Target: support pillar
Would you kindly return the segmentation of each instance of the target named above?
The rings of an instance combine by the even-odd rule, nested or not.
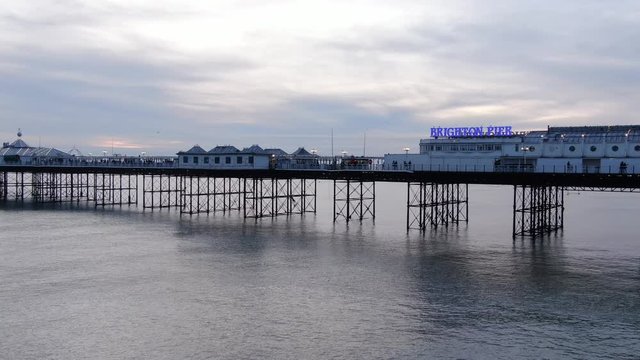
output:
[[[137,204],[138,183],[136,175],[111,174],[103,173],[101,174],[94,174],[94,184],[95,206],[129,205]]]
[[[514,185],[513,220],[513,237],[522,236],[534,237],[549,234],[563,228],[564,220],[564,188],[557,186],[542,186]]]
[[[180,205],[181,213],[193,214],[202,213],[208,213],[214,211],[221,211],[240,210],[243,203],[244,192],[240,178],[217,178],[193,176],[184,176],[181,178]]]
[[[6,172],[0,172],[0,200],[5,200],[7,199],[7,195],[8,187],[7,189],[8,173]]]
[[[461,221],[468,222],[468,184],[444,184],[419,182],[413,183],[409,182],[407,188],[407,229],[416,229],[424,231],[429,227],[436,229],[440,226],[458,225]]]
[[[361,221],[366,218],[371,218],[375,221],[375,182],[366,182],[358,180],[334,180],[333,218],[334,223],[340,218],[344,218],[348,222],[352,219],[357,219]]]
[[[280,215],[302,214],[316,211],[316,180],[296,179],[254,178],[246,178],[244,181],[244,218],[251,218],[272,217]]]
[[[181,202],[182,184],[183,177],[174,175],[154,174],[149,175],[143,175],[143,209],[156,209],[180,207]]]
[[[211,201],[213,196],[211,182],[216,180],[214,178],[197,176],[182,176],[181,207],[181,213],[195,214],[202,213],[208,213],[211,211],[212,207]]]
[[[71,177],[70,195],[71,201],[89,200],[90,194],[90,173],[73,173],[68,175],[72,176]]]
[[[76,187],[80,174],[66,173],[57,173],[39,172],[37,173],[32,173],[32,197],[35,202],[44,203],[48,203],[71,202],[78,199],[79,195]]]
[[[32,177],[31,173],[17,172],[7,172],[5,176],[4,189],[4,198],[19,201],[21,201],[31,196],[32,192]]]

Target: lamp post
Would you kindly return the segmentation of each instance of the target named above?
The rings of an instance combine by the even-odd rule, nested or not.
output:
[[[405,171],[408,167],[408,162],[407,164],[408,157],[408,153],[410,150],[409,146],[402,149],[405,153],[405,157],[404,164]]]
[[[526,152],[530,151],[530,147],[526,146],[520,147],[523,154],[523,160],[521,170],[523,172],[525,171],[526,159]]]
[[[311,153],[313,158],[311,161],[312,167],[319,167],[320,165],[320,163],[317,158],[317,154],[318,150],[314,148],[315,149],[311,149]]]

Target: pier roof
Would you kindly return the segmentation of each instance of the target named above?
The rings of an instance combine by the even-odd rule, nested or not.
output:
[[[69,158],[73,156],[60,150],[54,148],[38,147],[32,147],[28,146],[25,142],[19,139],[8,145],[7,145],[0,149],[0,156],[10,156],[33,157],[44,157],[65,158]]]
[[[208,152],[198,145],[194,145],[193,147],[185,152],[186,151],[181,151],[177,153],[178,155],[185,154],[205,154]]]
[[[5,142],[0,150],[0,156],[13,157],[38,157],[61,158],[71,158],[72,155],[54,148],[42,147],[30,147],[22,138],[22,133],[19,129],[17,134],[18,138],[11,143]]]
[[[247,147],[242,150],[242,153],[259,154],[266,154],[264,149],[262,149],[259,145],[255,145],[255,143],[253,146]]]
[[[281,156],[285,156],[289,154],[283,150],[279,148],[266,148],[268,149],[264,149],[264,152],[270,154],[270,155]]]
[[[25,142],[22,139],[18,138],[20,139],[16,139],[15,141],[8,145],[8,147],[19,148],[29,148],[30,146]]]
[[[297,156],[312,156],[314,155],[310,153],[303,147],[299,147],[297,150],[292,153],[292,155]]]
[[[212,154],[234,154],[239,152],[241,151],[234,146],[230,145],[218,145],[212,149],[207,153]]]

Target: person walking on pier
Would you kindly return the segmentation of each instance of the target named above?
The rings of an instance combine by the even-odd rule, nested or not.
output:
[[[627,165],[623,160],[620,164],[620,174],[626,174],[627,170]]]

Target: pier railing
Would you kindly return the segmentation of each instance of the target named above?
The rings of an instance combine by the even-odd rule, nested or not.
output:
[[[359,158],[357,162],[350,158],[336,157],[316,157],[299,161],[294,158],[288,158],[283,161],[275,161],[269,165],[269,169],[278,170],[341,171],[411,172],[464,172],[487,173],[534,173],[577,174],[640,174],[640,167],[625,164],[596,166],[592,165],[535,165],[530,163],[524,164],[497,165],[479,164],[437,164],[385,163],[382,157]],[[220,164],[180,165],[177,157],[133,157],[121,156],[113,157],[82,156],[62,161],[44,160],[32,160],[27,162],[5,163],[0,165],[7,166],[62,167],[95,168],[150,168],[216,170],[249,170],[264,169],[257,165],[248,163],[240,164]]]

